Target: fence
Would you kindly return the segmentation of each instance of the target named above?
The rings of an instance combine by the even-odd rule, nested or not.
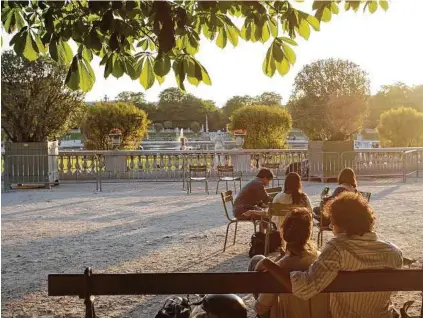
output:
[[[302,176],[306,176],[310,179],[318,178],[324,181],[336,177],[340,169],[344,167],[352,167],[359,177],[401,177],[405,183],[408,176],[419,176],[419,172],[423,169],[423,148],[384,148],[382,149],[359,149],[350,152],[336,153],[322,153],[317,156],[320,160],[310,160],[306,149],[250,150],[190,151],[62,151],[57,155],[24,155],[2,156],[2,175],[6,192],[13,184],[43,184],[47,186],[58,183],[85,182],[91,182],[96,184],[96,188],[101,190],[102,183],[109,182],[158,181],[174,181],[183,182],[190,165],[204,165],[208,167],[212,179],[217,177],[217,165],[232,165],[235,171],[242,172],[243,177],[248,178],[256,174],[259,168],[271,163],[279,165],[284,175],[286,167],[293,164],[293,170],[303,169],[308,171]]]

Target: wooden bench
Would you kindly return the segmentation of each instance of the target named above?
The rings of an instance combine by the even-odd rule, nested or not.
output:
[[[251,272],[209,273],[145,273],[123,274],[93,274],[90,268],[87,268],[84,274],[49,274],[48,279],[48,296],[78,296],[83,299],[86,307],[86,318],[91,317],[93,307],[94,296],[105,295],[159,295],[188,294],[216,294],[239,293],[287,293],[286,289],[267,273]],[[421,270],[371,270],[355,272],[340,272],[335,280],[326,288],[323,292],[365,292],[388,291],[423,291],[423,269]],[[423,305],[421,311],[423,317]]]

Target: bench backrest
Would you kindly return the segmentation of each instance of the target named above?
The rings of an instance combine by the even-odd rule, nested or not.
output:
[[[87,268],[84,274],[49,274],[48,279],[48,296],[78,296],[84,299],[87,318],[94,312],[93,295],[142,295],[205,294],[252,293],[287,293],[287,290],[268,273],[254,272],[212,273],[171,273],[101,274],[92,274],[91,269]],[[387,291],[423,291],[423,270],[369,270],[356,272],[340,272],[337,277],[323,292],[364,292]]]

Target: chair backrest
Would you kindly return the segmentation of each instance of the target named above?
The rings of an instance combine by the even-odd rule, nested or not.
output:
[[[202,175],[206,176],[207,174],[207,166],[203,165],[199,166],[194,165],[190,165],[189,167],[189,171],[191,175],[195,177],[196,176],[202,176]]]
[[[370,202],[371,194],[371,192],[360,192],[362,191],[358,192],[369,202]]]
[[[282,187],[274,187],[272,188],[266,188],[266,191],[268,195],[272,198],[274,198],[278,193],[282,192]]]
[[[218,174],[219,177],[228,176],[233,176],[234,172],[234,170],[233,166],[217,166],[217,170]]]
[[[307,207],[306,205],[290,204],[276,203],[271,203],[269,207],[269,213],[268,211],[269,216],[285,216],[291,211],[296,208],[300,208]]]
[[[226,216],[228,220],[232,220],[232,219],[229,214],[227,207],[227,203],[230,202],[231,204],[231,208],[233,208],[233,195],[231,190],[225,192],[221,192],[221,196],[224,210]]]

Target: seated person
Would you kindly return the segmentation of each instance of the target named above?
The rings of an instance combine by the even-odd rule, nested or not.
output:
[[[324,290],[336,277],[339,271],[354,271],[370,269],[399,269],[402,265],[402,253],[395,245],[378,239],[377,235],[373,231],[375,216],[367,201],[358,193],[344,192],[326,205],[324,213],[329,216],[335,237],[327,242],[322,252],[308,270],[290,272],[289,268],[283,268],[266,258],[256,265],[256,270],[267,271],[296,296],[302,299],[309,299]],[[330,310],[333,318],[350,317],[375,317],[386,318],[391,317],[390,298],[392,292],[354,292],[352,293],[334,293],[330,295]]]
[[[322,203],[321,205],[335,198],[340,194],[346,191],[353,192],[357,193],[357,183],[356,176],[352,168],[344,168],[340,173],[338,177],[338,186],[330,196],[327,196],[322,199]],[[320,219],[320,206],[313,208],[313,214],[316,219]],[[329,219],[323,219],[323,225],[329,225]]]
[[[258,173],[256,177],[244,186],[239,193],[234,202],[233,210],[234,216],[238,219],[245,219],[249,220],[260,219],[266,216],[266,210],[263,206],[273,201],[272,199],[267,193],[265,189],[273,179],[273,174],[268,168],[262,168]]]
[[[318,253],[311,241],[312,223],[312,219],[310,211],[306,208],[299,208],[291,211],[286,217],[282,225],[284,240],[287,242],[286,249],[287,254],[280,260],[276,264],[281,267],[285,268],[289,271],[300,270],[307,270],[312,263],[317,259]],[[327,317],[329,312],[329,294],[323,294],[317,295],[311,302],[311,307],[308,302],[300,299],[290,294],[259,294],[255,303],[254,308],[257,314],[261,317],[279,318],[286,317],[300,317],[305,318],[312,317]],[[250,260],[249,271],[254,270],[257,263],[266,257],[262,255],[256,255]]]

